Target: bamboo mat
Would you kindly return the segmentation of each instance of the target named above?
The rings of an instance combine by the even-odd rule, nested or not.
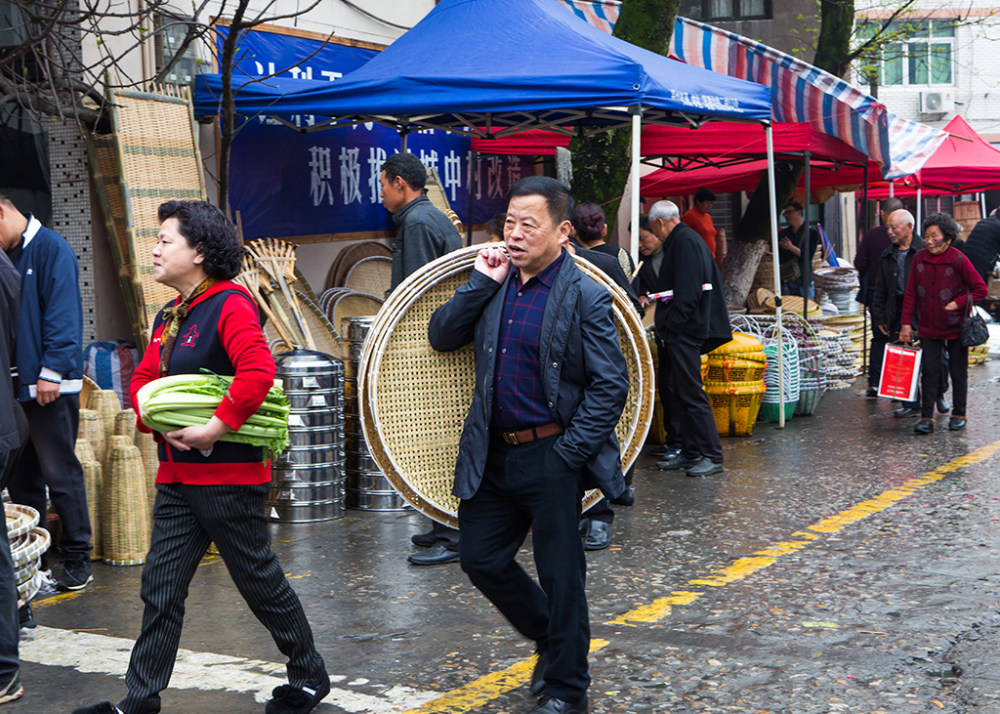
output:
[[[153,320],[164,304],[176,296],[176,291],[155,281],[152,276],[152,252],[159,226],[157,211],[160,204],[171,199],[202,200],[206,197],[189,92],[185,87],[149,86],[146,91],[113,90],[109,92],[113,130],[112,135],[93,137],[90,148],[98,174],[96,183],[119,276],[136,340],[142,350],[146,345]]]

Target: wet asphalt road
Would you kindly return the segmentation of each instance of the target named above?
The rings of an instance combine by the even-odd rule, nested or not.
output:
[[[658,470],[646,454],[636,469],[637,504],[617,511],[611,548],[588,555],[593,646],[591,712],[764,712],[804,714],[831,712],[1000,712],[1000,481],[1000,361],[971,369],[968,431],[914,437],[911,420],[892,419],[889,402],[861,397],[864,381],[825,396],[813,417],[795,417],[783,431],[759,422],[752,437],[724,439],[727,472],[703,480]],[[532,647],[517,636],[454,565],[420,568],[406,565],[410,534],[426,529],[426,520],[412,512],[376,513],[349,511],[344,518],[328,523],[273,526],[275,549],[312,622],[335,689],[316,713],[363,712],[528,712],[534,702],[525,688]],[[3,712],[70,712],[75,706],[121,697],[129,647],[140,626],[139,569],[95,565],[95,583],[83,591],[36,601],[38,628],[22,645],[24,699],[3,707]],[[164,700],[164,713],[187,714],[262,712],[270,688],[281,683],[283,658],[237,594],[220,559],[208,557],[191,585],[179,667]]]

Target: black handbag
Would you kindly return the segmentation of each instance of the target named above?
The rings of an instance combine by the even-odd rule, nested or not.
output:
[[[970,308],[970,313],[963,322],[961,330],[961,342],[963,346],[968,347],[978,346],[988,341],[989,337],[989,329],[984,319],[977,313],[974,308]]]

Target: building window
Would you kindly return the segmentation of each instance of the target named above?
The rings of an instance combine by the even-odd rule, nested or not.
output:
[[[919,86],[950,85],[954,83],[953,64],[955,20],[905,20],[891,23],[884,34],[891,41],[882,46],[880,68],[880,85],[885,86]],[[858,28],[858,37],[863,40],[871,38],[881,25],[873,21],[861,21]]]
[[[183,43],[187,29],[187,25],[180,23],[171,23],[161,16],[158,20],[159,30],[155,37],[156,66],[158,74],[176,56]],[[181,55],[172,66],[170,72],[161,80],[165,83],[186,86],[191,84],[195,75],[199,70],[199,62],[197,56],[197,42],[192,42],[183,51]]]
[[[768,19],[772,18],[771,0],[680,0],[678,14],[695,20],[708,21],[763,19]]]

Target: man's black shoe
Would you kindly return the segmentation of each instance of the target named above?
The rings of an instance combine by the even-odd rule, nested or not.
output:
[[[20,628],[25,628],[29,629],[36,628],[37,624],[34,618],[30,604],[26,603],[19,607],[18,611]]]
[[[421,566],[426,566],[451,563],[459,560],[459,553],[448,549],[443,544],[437,543],[421,553],[411,554],[407,559],[410,564]]]
[[[530,683],[530,693],[534,696],[539,696],[543,692],[545,687],[544,674],[550,660],[549,653],[547,650],[538,650],[537,657],[532,673]]]
[[[70,591],[82,589],[93,580],[91,564],[88,557],[78,558],[66,558],[63,563],[64,570],[62,575],[57,580],[57,589],[61,591]]]
[[[411,536],[411,542],[418,547],[428,548],[433,546],[437,541],[433,530],[425,533],[419,533]]]
[[[869,386],[866,391],[866,396],[870,398],[877,397],[878,395],[878,391],[877,387]]]
[[[905,408],[898,409],[893,412],[893,416],[896,418],[910,418],[918,416],[922,413],[919,409],[904,407]]]
[[[936,400],[936,407],[938,412],[944,414],[950,412],[951,408],[950,404],[946,398],[942,396]]]
[[[588,710],[588,700],[586,696],[576,703],[572,703],[543,694],[537,706],[530,711],[529,714],[587,714]]]
[[[606,549],[610,545],[611,529],[611,523],[607,523],[599,520],[591,520],[583,545],[584,549],[588,551],[594,551]]]
[[[701,456],[688,457],[680,453],[673,457],[669,457],[664,460],[656,462],[657,467],[661,470],[687,470],[697,465],[701,460]]]
[[[612,504],[624,506],[628,507],[634,505],[635,499],[634,495],[635,491],[635,487],[628,486],[624,492],[610,501]]]

